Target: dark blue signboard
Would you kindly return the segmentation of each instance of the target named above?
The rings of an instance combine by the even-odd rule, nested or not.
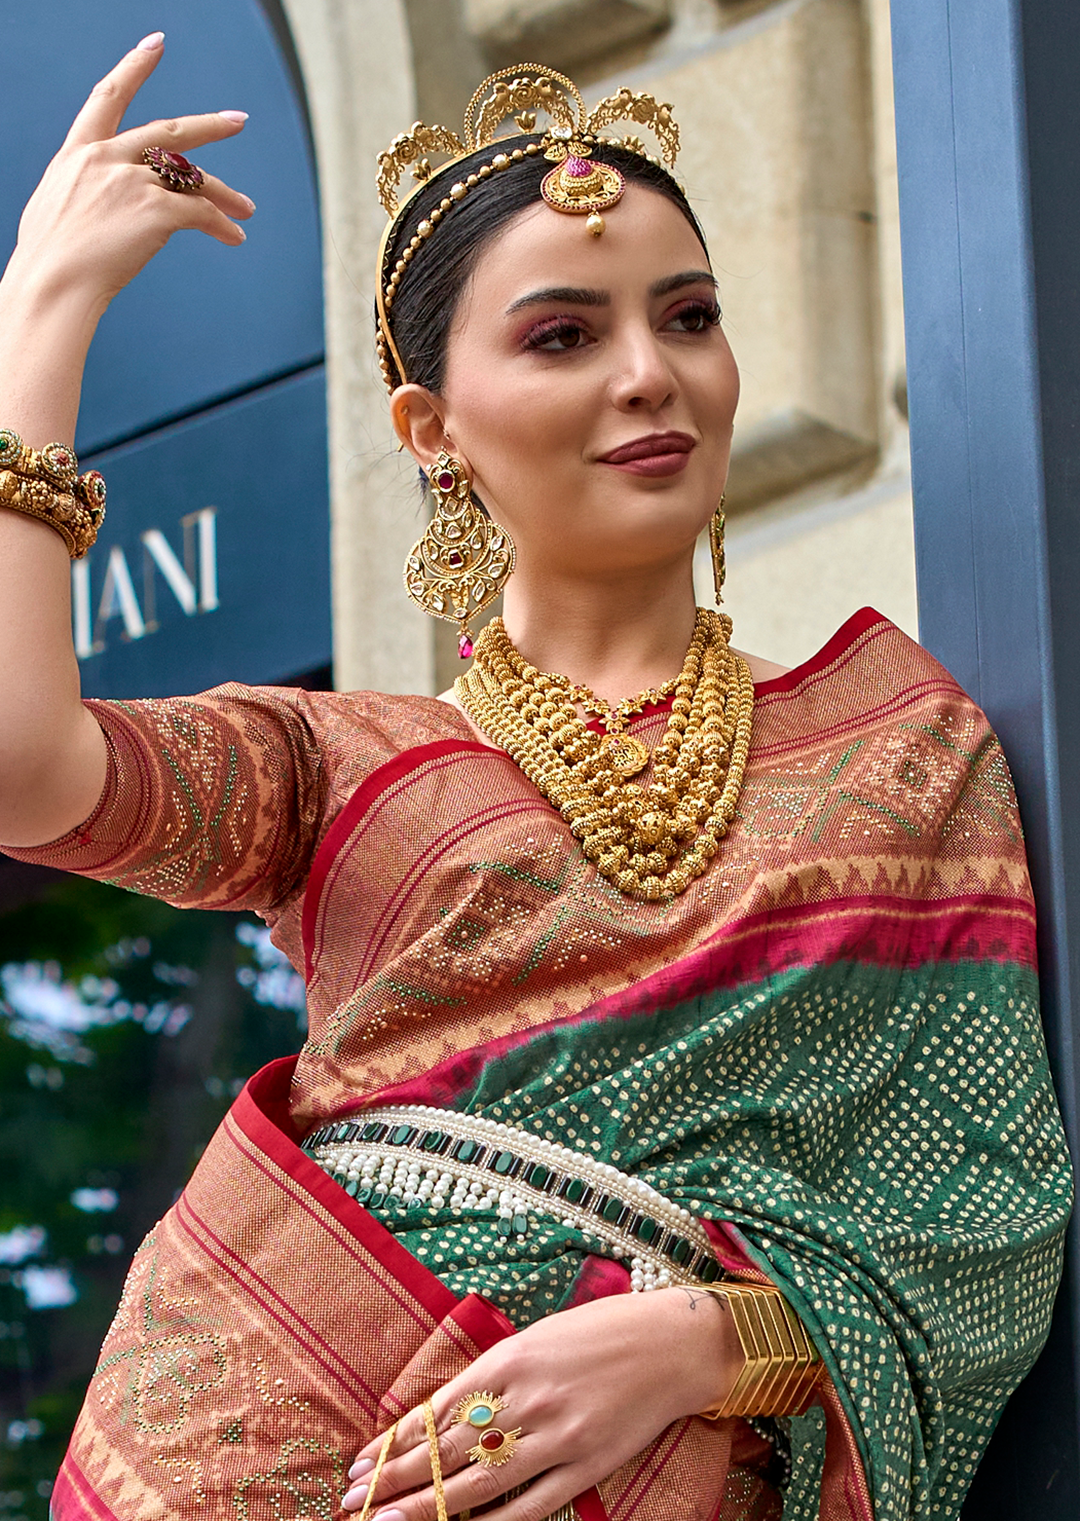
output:
[[[315,474],[325,457],[325,380],[319,366],[106,453],[95,461],[109,482],[108,531],[73,574],[74,627],[86,688],[113,694],[121,679],[128,694],[157,695],[186,692],[230,679],[255,683],[286,678],[329,663],[327,542],[325,469]]]
[[[0,136],[5,156],[0,188],[0,247],[13,246],[19,212],[91,86],[140,37],[159,28],[167,33],[165,57],[124,123],[233,107],[251,113],[242,136],[191,155],[250,195],[259,206],[242,249],[228,249],[197,233],[181,233],[111,306],[91,350],[76,445],[82,462],[103,470],[109,487],[109,513],[97,546],[72,574],[75,633],[86,694],[113,696],[192,691],[230,677],[253,682],[287,679],[330,661],[329,540],[320,250],[317,196],[305,114],[273,28],[258,0],[112,0],[104,7],[49,0],[16,9],[9,0],[4,91],[0,93]]]

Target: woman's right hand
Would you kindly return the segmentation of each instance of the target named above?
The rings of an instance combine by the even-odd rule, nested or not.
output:
[[[119,133],[120,122],[144,81],[154,71],[163,54],[163,35],[157,32],[134,48],[95,87],[22,214],[17,245],[4,283],[31,278],[38,293],[78,291],[97,316],[179,229],[197,229],[233,247],[242,243],[246,236],[231,218],[247,219],[255,209],[252,200],[208,174],[199,192],[169,192],[161,178],[142,161],[143,150],[151,145],[186,154],[208,143],[236,135],[243,129],[244,112],[229,111],[157,121]]]
[[[52,440],[73,443],[86,354],[98,321],[110,301],[180,228],[198,229],[226,244],[241,245],[245,235],[232,219],[249,217],[253,203],[210,175],[199,192],[171,192],[141,158],[148,145],[184,153],[241,131],[244,113],[216,113],[153,123],[117,134],[125,111],[162,56],[162,37],[156,33],[127,54],[94,89],[25,209],[15,250],[0,285],[0,427],[16,430],[35,449]],[[65,543],[49,525],[17,512],[0,508],[0,844],[29,847],[57,838],[87,818],[101,793],[108,767],[103,736],[91,713],[79,701],[79,674],[71,634],[69,565]]]

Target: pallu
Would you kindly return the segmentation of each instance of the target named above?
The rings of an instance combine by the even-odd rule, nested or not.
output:
[[[332,1517],[356,1449],[503,1335],[585,1298],[629,1289],[627,1270],[586,1233],[542,1214],[508,1238],[489,1209],[424,1203],[365,1210],[300,1149],[314,1128],[382,1104],[420,1103],[514,1126],[637,1176],[704,1222],[724,1267],[777,1283],[809,1330],[826,1369],[815,1407],[789,1424],[794,1474],[781,1493],[767,1444],[743,1422],[681,1421],[576,1505],[581,1521],[755,1521],[820,1515],[831,1521],[912,1521],[955,1514],[1007,1396],[1033,1364],[1047,1334],[1073,1186],[1038,1020],[1033,907],[1017,810],[1004,758],[982,715],[938,664],[885,620],[868,611],[851,620],[814,660],[757,689],[754,741],[736,823],[708,873],[675,901],[637,904],[598,878],[557,814],[504,754],[481,742],[458,712],[434,700],[225,687],[192,699],[92,705],[110,742],[110,778],[94,816],[61,842],[25,855],[189,905],[254,908],[307,977],[311,1032],[298,1061],[260,1073],[240,1097],[176,1205],[138,1251],[54,1497],[56,1518]],[[662,706],[634,723],[648,744],[664,727]]]

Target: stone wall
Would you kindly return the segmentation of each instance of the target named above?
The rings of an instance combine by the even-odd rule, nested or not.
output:
[[[684,139],[678,167],[706,230],[743,386],[730,483],[728,603],[741,647],[792,665],[812,653],[847,615],[868,602],[916,632],[887,0],[431,0],[285,0],[306,79],[319,159],[325,233],[334,547],[335,651],[339,686],[432,691],[454,675],[453,631],[428,625],[401,593],[400,563],[421,526],[414,474],[394,452],[383,397],[371,356],[372,265],[383,218],[371,189],[374,154],[417,116],[457,127],[467,98],[485,70],[521,59],[566,69],[593,99],[624,83],[672,102]],[[707,557],[702,555],[700,598],[710,599]]]

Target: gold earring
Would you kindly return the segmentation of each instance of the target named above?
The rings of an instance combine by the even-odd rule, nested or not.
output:
[[[460,658],[468,659],[474,650],[468,621],[496,599],[514,568],[517,553],[509,533],[489,518],[471,495],[470,484],[462,462],[443,450],[428,475],[436,509],[427,530],[413,547],[404,566],[404,586],[409,598],[427,613],[458,624]]]
[[[723,494],[710,522],[709,539],[712,562],[716,605],[723,605],[722,589],[726,579],[726,562],[724,542],[725,516],[723,509],[725,498]]]

